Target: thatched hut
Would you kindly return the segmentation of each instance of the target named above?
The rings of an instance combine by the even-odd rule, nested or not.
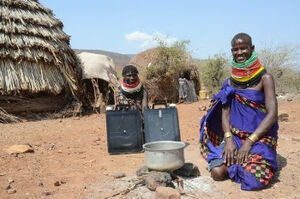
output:
[[[178,81],[179,74],[174,74],[172,77],[168,76],[161,76],[157,78],[153,79],[147,78],[146,71],[148,67],[155,65],[158,61],[158,48],[151,48],[140,53],[135,56],[131,59],[129,63],[137,66],[139,70],[142,81],[147,88],[149,95],[150,101],[154,102],[159,101],[173,102],[174,103],[178,102]],[[185,78],[189,80],[192,85],[193,89],[193,96],[199,95],[200,86],[199,73],[196,65],[193,61],[192,57],[187,53],[183,56],[187,64],[187,68],[183,71]],[[190,100],[194,102],[194,98]]]
[[[89,106],[90,106],[97,110],[99,107],[101,112],[101,108],[108,104],[114,104],[114,91],[119,87],[119,83],[116,70],[116,66],[111,58],[105,55],[98,54],[86,52],[82,52],[78,54],[78,56],[81,62],[82,74],[82,79],[83,87],[86,92],[86,97],[89,102]]]
[[[66,92],[70,96],[74,96],[78,95],[78,78],[80,78],[80,73],[78,69],[79,61],[69,45],[70,36],[63,32],[63,23],[55,17],[51,10],[43,6],[36,0],[1,0],[0,3],[0,96],[0,107],[10,113],[14,113],[26,111],[36,112],[56,109],[62,106],[66,103]]]

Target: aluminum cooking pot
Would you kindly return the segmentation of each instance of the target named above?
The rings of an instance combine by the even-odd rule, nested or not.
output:
[[[172,141],[157,141],[153,142],[150,142],[143,145],[144,151],[145,149],[144,158],[145,166],[150,169],[160,171],[172,171],[181,168],[184,164],[184,149],[186,145],[184,142]]]

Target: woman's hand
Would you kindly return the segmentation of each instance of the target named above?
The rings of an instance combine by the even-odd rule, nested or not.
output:
[[[253,144],[253,142],[247,139],[246,140],[243,144],[241,148],[238,150],[237,159],[237,163],[240,164],[241,164],[247,161],[249,153]]]
[[[224,163],[228,166],[229,166],[235,163],[235,159],[237,154],[237,149],[232,136],[225,139],[225,145],[223,151],[222,156],[224,156]]]

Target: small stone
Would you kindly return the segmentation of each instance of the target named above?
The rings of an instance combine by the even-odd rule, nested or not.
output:
[[[5,190],[7,190],[11,189],[11,185],[9,183],[5,188]]]
[[[117,173],[112,176],[115,178],[115,179],[125,177],[127,175],[124,173]]]
[[[198,167],[192,163],[185,163],[184,166],[179,169],[175,170],[174,173],[174,174],[185,177],[195,177],[200,176],[200,172]]]
[[[25,154],[17,154],[16,158],[17,157],[20,159],[25,157]]]
[[[145,166],[142,167],[136,171],[136,175],[138,176],[147,175],[149,173],[149,169]]]
[[[166,172],[160,172],[152,171],[146,176],[145,180],[145,184],[146,184],[148,189],[152,191],[155,191],[157,187],[162,186],[169,186],[174,187],[174,186],[172,182],[172,178],[170,174]]]
[[[207,107],[203,105],[201,105],[200,107],[199,105],[199,110],[202,111],[206,111],[207,109]]]
[[[278,120],[281,122],[287,122],[289,117],[290,116],[286,113],[283,113],[278,116]]]
[[[46,149],[49,150],[54,150],[56,148],[55,144],[51,143],[47,145],[46,144]]]
[[[107,170],[106,167],[102,166],[101,168],[100,166],[100,170]]]
[[[67,180],[65,179],[63,179],[59,182],[62,184],[66,184],[67,182]]]
[[[42,182],[41,181],[38,185],[38,186],[43,187],[44,186]]]
[[[27,145],[12,145],[14,146],[10,146],[7,150],[6,148],[6,152],[10,154],[10,155],[15,154],[25,153],[29,153],[34,152],[33,148],[31,146]]]
[[[42,195],[46,196],[53,195],[53,192],[45,190],[46,191],[43,191]]]
[[[166,187],[160,187],[162,186],[158,187],[157,188],[155,193],[156,199],[181,199],[181,196],[178,190],[172,188]]]
[[[62,184],[58,181],[57,180],[54,184],[54,186],[60,186]]]
[[[14,180],[13,179],[9,179],[8,182],[10,184],[14,183]]]
[[[10,194],[15,194],[17,191],[14,189],[9,189],[7,193]]]

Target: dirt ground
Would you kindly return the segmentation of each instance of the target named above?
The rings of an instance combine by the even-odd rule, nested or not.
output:
[[[116,189],[111,185],[117,185],[122,179],[115,179],[114,174],[125,173],[127,179],[135,176],[136,170],[143,166],[143,153],[119,155],[109,155],[107,151],[105,113],[81,117],[10,124],[0,124],[0,199],[21,199],[50,198],[70,199],[77,198],[83,199],[92,198],[104,198]],[[299,171],[300,155],[300,96],[279,99],[279,114],[286,112],[289,116],[288,121],[278,123],[280,126],[278,146],[278,159],[279,169],[272,184],[266,190],[249,192],[240,190],[240,185],[230,181],[216,182],[212,181],[209,173],[206,169],[207,164],[200,155],[198,147],[199,129],[199,121],[205,112],[199,110],[200,105],[208,105],[209,101],[201,101],[190,104],[181,104],[177,105],[179,117],[181,135],[182,141],[188,142],[189,146],[185,148],[185,161],[193,163],[199,167],[201,174],[201,179],[205,179],[211,190],[202,194],[201,198],[300,198],[300,175]],[[15,144],[29,144],[34,148],[34,153],[27,153],[16,155],[10,155],[4,150]],[[143,195],[138,197],[128,194],[112,198],[147,198],[145,189]],[[202,184],[200,188],[206,186]]]

